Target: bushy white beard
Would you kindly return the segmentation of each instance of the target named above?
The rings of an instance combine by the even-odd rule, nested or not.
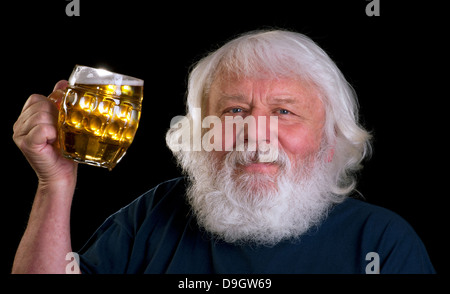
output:
[[[211,152],[192,152],[180,160],[184,169],[189,176],[190,182],[187,192],[189,202],[200,226],[224,241],[232,243],[250,243],[260,245],[272,246],[283,240],[297,238],[313,226],[318,224],[323,220],[332,204],[342,201],[343,197],[338,197],[327,190],[329,179],[325,160],[313,160],[303,163],[297,162],[295,169],[282,149],[278,149],[278,158],[275,163],[279,165],[279,171],[277,176],[257,173],[248,173],[240,174],[236,173],[238,164],[244,165],[253,162],[258,162],[258,152],[240,151],[233,151],[228,153],[224,163],[217,163]]]

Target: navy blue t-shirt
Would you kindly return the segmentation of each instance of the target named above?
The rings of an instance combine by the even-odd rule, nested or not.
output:
[[[80,265],[82,273],[176,273],[180,274],[209,273],[227,274],[234,273],[306,273],[311,274],[322,273],[326,274],[339,273],[365,273],[380,268],[380,273],[435,273],[423,244],[409,224],[393,212],[355,199],[349,198],[333,208],[326,219],[317,227],[304,234],[296,241],[288,240],[271,247],[225,243],[212,237],[198,226],[185,197],[186,181],[182,178],[178,178],[159,185],[109,217],[94,234],[80,252]],[[378,267],[372,263],[378,262]]]

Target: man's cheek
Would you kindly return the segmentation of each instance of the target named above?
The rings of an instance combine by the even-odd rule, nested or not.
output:
[[[280,130],[278,136],[279,144],[287,154],[291,157],[300,157],[302,160],[316,153],[320,147],[320,140],[316,140],[316,136],[306,134],[301,132],[293,133]]]

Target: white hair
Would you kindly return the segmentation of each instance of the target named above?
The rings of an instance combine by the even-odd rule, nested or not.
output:
[[[358,123],[358,105],[355,92],[336,65],[326,53],[307,36],[295,32],[276,30],[250,32],[232,40],[199,61],[192,70],[189,77],[187,100],[187,112],[186,117],[193,125],[202,123],[194,120],[202,119],[193,115],[194,108],[201,108],[208,97],[209,90],[214,80],[220,75],[231,74],[250,78],[267,77],[300,79],[309,83],[317,88],[321,100],[325,108],[326,117],[323,131],[324,135],[322,152],[329,152],[333,154],[331,165],[331,173],[334,177],[328,191],[340,197],[349,194],[356,186],[356,173],[361,167],[362,160],[371,154],[370,134]],[[181,166],[186,170],[186,164],[192,162],[189,158],[191,151],[179,150],[179,140],[183,132],[175,131],[171,128],[167,133],[166,140],[168,146],[173,152]],[[198,129],[189,130],[191,136],[200,135],[195,133]]]

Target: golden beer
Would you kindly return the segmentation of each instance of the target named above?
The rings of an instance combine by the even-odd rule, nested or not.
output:
[[[75,83],[67,88],[64,99],[61,105],[59,115],[59,141],[63,156],[80,162],[103,167],[112,170],[123,156],[133,140],[137,129],[141,113],[141,106],[143,95],[143,85],[125,85],[103,84],[81,84]]]

